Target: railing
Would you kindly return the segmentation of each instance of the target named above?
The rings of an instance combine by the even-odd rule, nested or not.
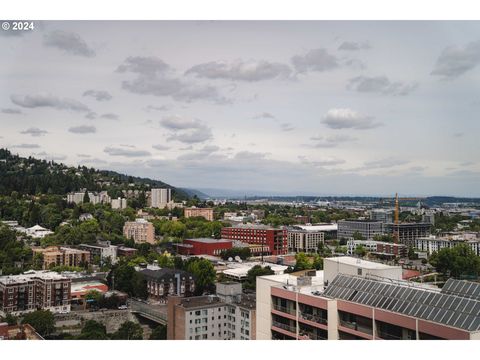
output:
[[[386,332],[380,331],[377,330],[378,336],[380,338],[386,340],[403,340],[403,338],[396,335],[390,334]]]
[[[151,305],[145,304],[141,302],[130,299],[129,302],[132,311],[135,312],[148,316],[166,323],[167,321],[167,315],[164,313],[153,308]]]
[[[373,330],[372,327],[368,327],[354,322],[349,322],[342,320],[340,320],[340,325],[344,327],[349,328],[353,330],[368,334],[372,335],[373,334]]]
[[[296,332],[296,328],[293,326],[292,326],[275,321],[272,321],[272,326],[274,326],[281,329],[286,330],[290,332],[295,334]]]
[[[326,340],[328,339],[312,332],[308,332],[306,331],[300,330],[299,334],[300,336],[305,338],[305,340]]]
[[[326,325],[327,323],[327,319],[324,317],[320,315],[313,314],[301,313],[299,318],[317,323]]]
[[[287,313],[291,315],[296,315],[296,309],[292,308],[290,308],[275,304],[273,304],[273,308],[278,311],[285,313]]]

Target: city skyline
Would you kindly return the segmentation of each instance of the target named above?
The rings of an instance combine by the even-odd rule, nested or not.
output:
[[[38,21],[34,31],[17,36],[2,31],[0,38],[4,55],[1,60],[0,120],[2,125],[0,145],[24,156],[34,156],[73,165],[78,164],[161,180],[176,187],[230,189],[237,191],[254,190],[282,194],[390,195],[394,194],[479,196],[480,168],[476,138],[480,126],[475,116],[480,111],[480,100],[476,94],[480,56],[479,24],[475,22],[420,22],[286,21],[234,22],[162,21],[142,22]]]

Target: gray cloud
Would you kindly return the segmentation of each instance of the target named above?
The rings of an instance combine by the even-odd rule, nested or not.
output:
[[[419,84],[415,83],[392,82],[385,76],[369,77],[363,76],[359,76],[349,80],[347,87],[347,89],[362,92],[378,93],[388,95],[395,95],[404,96],[409,94],[417,88]]]
[[[11,95],[10,98],[13,103],[17,105],[25,108],[29,108],[50,107],[59,110],[68,110],[80,112],[85,112],[90,111],[88,107],[82,103],[72,99],[66,98],[60,98],[56,96],[49,94],[34,94],[30,95]]]
[[[344,41],[338,48],[338,50],[350,51],[354,51],[371,49],[371,45],[366,41],[362,42],[348,41]]]
[[[197,119],[186,119],[181,117],[177,115],[167,116],[163,117],[160,121],[160,125],[168,129],[173,130],[198,129],[206,126],[199,120]]]
[[[85,134],[96,133],[96,129],[94,126],[86,125],[79,125],[81,126],[71,127],[67,130],[72,133],[79,134]]]
[[[455,46],[451,46],[444,49],[437,60],[435,67],[431,74],[439,76],[445,79],[453,79],[473,69],[480,64],[480,40],[466,44],[463,48]]]
[[[214,145],[207,145],[195,152],[188,153],[178,156],[177,160],[192,161],[200,160],[204,159],[214,153],[218,152],[220,149],[218,146]]]
[[[207,85],[200,85],[186,82],[175,76],[173,70],[161,59],[154,57],[128,57],[123,64],[118,67],[116,71],[120,73],[132,73],[137,75],[135,79],[122,81],[122,88],[130,92],[143,95],[166,96],[171,96],[174,100],[183,101],[188,103],[200,100],[205,100],[220,104],[230,103],[230,100],[220,95],[215,87]]]
[[[341,109],[330,109],[326,114],[321,122],[327,126],[332,129],[353,129],[362,130],[371,129],[384,125],[379,122],[375,122],[373,117],[369,116],[362,115],[350,109],[346,108],[345,109],[339,108]]]
[[[22,114],[22,111],[20,109],[6,108],[2,108],[1,111],[1,113],[14,115],[18,114]]]
[[[87,57],[93,57],[96,55],[94,50],[88,46],[86,42],[77,34],[72,32],[68,32],[56,30],[49,33],[44,36],[44,45],[50,47],[54,47],[59,49],[69,54]]]
[[[302,164],[319,167],[329,166],[333,166],[343,164],[345,163],[345,160],[336,158],[328,158],[317,160],[313,160],[315,161],[308,160],[306,156],[298,156],[298,159],[301,160]]]
[[[175,133],[171,135],[167,138],[167,141],[172,141],[174,140],[189,144],[200,143],[212,139],[213,136],[210,128],[201,128],[199,129],[190,130],[188,131],[179,133]]]
[[[335,56],[328,53],[326,49],[321,48],[311,50],[304,55],[299,55],[293,56],[291,60],[296,70],[300,73],[304,73],[310,71],[316,71],[321,72],[336,69],[339,65],[338,59]]]
[[[42,152],[34,154],[34,155],[45,158],[47,160],[53,160],[51,161],[57,160],[61,161],[66,159],[67,157],[66,155],[58,154],[53,154],[42,151]]]
[[[151,155],[151,153],[147,151],[134,149],[134,148],[117,147],[113,147],[109,146],[104,148],[104,152],[112,156],[136,157],[146,157]]]
[[[254,116],[253,115],[253,119],[276,119],[276,117],[270,113],[266,112],[264,112],[259,114],[258,114]]]
[[[358,139],[357,138],[346,135],[332,135],[328,136],[316,136],[309,138],[314,141],[314,145],[308,145],[306,146],[311,146],[315,148],[331,148],[336,147],[340,144],[342,143],[355,141]]]
[[[30,135],[36,137],[42,136],[48,133],[46,130],[44,130],[34,127],[32,127],[20,132],[22,134]]]
[[[91,166],[95,166],[99,164],[107,164],[108,162],[102,159],[96,158],[87,158],[89,159],[84,159],[80,161],[80,164],[87,164]]]
[[[173,132],[167,139],[167,141],[174,141],[174,140],[189,144],[200,143],[210,139],[213,137],[211,129],[203,122],[197,119],[186,119],[174,114],[173,116],[167,116],[160,120],[160,125]]]
[[[154,144],[156,145],[152,145],[152,149],[153,148],[157,150],[160,150],[161,151],[170,149],[170,147],[160,144]]]
[[[185,74],[192,74],[202,78],[234,80],[253,82],[278,78],[288,78],[292,71],[289,66],[281,63],[274,63],[266,61],[249,61],[237,60],[231,63],[223,62],[210,62],[197,65],[187,70]]]
[[[102,118],[113,120],[118,120],[119,118],[120,117],[116,114],[112,113],[106,113],[99,116]]]
[[[148,112],[153,111],[167,111],[171,110],[171,106],[165,105],[159,106],[149,105],[144,109]]]
[[[90,158],[91,156],[92,155],[84,154],[77,154],[78,157],[85,158]]]
[[[90,90],[85,91],[83,94],[83,96],[91,97],[97,100],[98,101],[108,101],[112,99],[112,95],[107,91],[99,91],[90,89]]]
[[[379,169],[390,168],[402,165],[409,163],[409,161],[395,158],[391,157],[387,157],[389,158],[385,158],[377,160],[365,162],[363,168],[361,168],[362,170],[375,169]]]
[[[31,149],[40,148],[40,145],[38,144],[25,144],[25,143],[23,144],[13,145],[10,147],[14,148]]]
[[[457,132],[452,135],[452,136],[456,138],[460,138],[464,136],[464,133],[462,132]]]
[[[282,131],[286,131],[286,132],[294,130],[296,128],[290,123],[282,123],[281,122],[280,127]]]

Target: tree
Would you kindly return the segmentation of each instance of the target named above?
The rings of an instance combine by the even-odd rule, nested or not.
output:
[[[295,271],[300,271],[310,269],[312,268],[312,265],[309,258],[305,253],[301,252],[295,255],[296,262],[295,267]]]
[[[430,257],[430,264],[435,267],[438,271],[446,276],[459,277],[476,277],[480,275],[480,259],[467,244],[460,244],[452,248],[445,248],[433,253]]]
[[[323,267],[324,263],[323,258],[319,255],[318,254],[314,256],[313,265],[313,267],[317,270],[323,270]]]
[[[130,321],[125,321],[120,327],[117,332],[116,332],[112,335],[112,339],[119,340],[142,340],[143,338],[143,331],[142,327],[138,324]]]
[[[159,325],[154,329],[153,330],[151,334],[149,339],[152,340],[166,340],[167,338],[167,327],[163,325]]]
[[[6,313],[6,314],[2,319],[3,322],[7,322],[9,326],[13,325],[17,325],[18,321],[18,317],[10,313]]]
[[[409,247],[408,253],[407,255],[409,259],[410,260],[414,260],[418,258],[418,256],[415,252],[414,248],[413,247]]]
[[[104,325],[96,321],[92,320],[87,320],[81,331],[81,333],[78,337],[79,340],[104,340],[108,339],[106,328]]]
[[[22,323],[26,324],[30,324],[38,333],[44,337],[50,335],[54,331],[55,325],[54,315],[48,310],[39,310],[32,312],[25,315],[22,321]]]
[[[352,235],[353,239],[356,240],[365,240],[364,236],[358,231],[355,231]]]
[[[213,291],[214,284],[216,279],[216,272],[211,262],[206,259],[193,257],[187,260],[184,267],[186,271],[194,275],[195,279],[195,294],[201,295],[205,290],[209,291]]]
[[[358,245],[355,249],[355,251],[354,251],[356,255],[360,257],[364,257],[367,253],[367,252],[364,246],[362,245]]]
[[[87,191],[86,189],[83,197],[83,203],[85,204],[90,203],[90,198],[88,193],[88,189]]]
[[[263,267],[260,265],[256,265],[250,269],[247,273],[247,277],[246,281],[244,285],[244,288],[253,290],[256,289],[256,280],[257,276],[273,275],[274,271],[270,268],[270,266]]]

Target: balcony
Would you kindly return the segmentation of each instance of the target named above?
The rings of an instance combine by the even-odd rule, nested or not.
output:
[[[327,325],[327,318],[324,317],[320,315],[314,314],[301,313],[300,316],[300,318],[306,320],[317,323],[325,325]]]
[[[274,303],[273,306],[274,310],[275,310],[292,315],[296,316],[296,309],[292,308],[285,307],[280,305],[278,305]]]
[[[359,324],[355,322],[350,322],[340,319],[340,325],[346,328],[347,328],[360,332],[371,335],[373,334],[373,331],[372,327],[369,327],[362,324]]]
[[[276,321],[272,321],[272,326],[285,330],[291,333],[296,334],[296,327],[281,323]]]
[[[383,331],[378,331],[377,329],[377,336],[382,339],[387,340],[403,340],[403,338],[393,334],[388,333]]]
[[[315,333],[302,330],[300,330],[299,335],[299,339],[302,340],[327,340],[327,338],[321,336]]]

